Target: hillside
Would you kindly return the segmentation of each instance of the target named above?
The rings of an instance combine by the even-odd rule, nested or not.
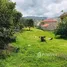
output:
[[[23,17],[26,19],[33,19],[34,21],[38,21],[46,19],[48,17],[40,17],[32,16]]]
[[[67,52],[67,40],[61,39],[56,39],[54,38],[54,34],[52,32],[39,30],[40,29],[31,29],[31,31],[26,31],[26,28],[24,31],[20,33],[16,33],[15,36],[17,36],[17,40],[16,43],[12,43],[15,47],[19,47],[20,49],[21,50],[17,53],[15,53],[13,52],[10,57],[8,57],[5,59],[0,60],[0,67],[67,67],[67,54],[66,56]],[[40,42],[40,40],[39,36],[46,36],[46,42]],[[47,39],[51,37],[53,37],[53,40],[48,40],[50,39]]]

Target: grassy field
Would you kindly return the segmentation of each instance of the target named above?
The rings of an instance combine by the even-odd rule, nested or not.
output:
[[[0,62],[0,67],[67,67],[67,40],[61,39],[55,39],[55,37],[53,33],[52,32],[44,31],[36,29],[32,29],[32,31],[25,31],[20,33],[16,33],[15,36],[17,36],[17,40],[16,43],[12,43],[15,47],[19,47],[20,49],[21,50],[17,53],[12,53],[11,56],[5,59],[1,59]],[[46,41],[48,42],[40,42],[40,40],[39,36],[46,36]],[[51,37],[53,37],[53,40],[48,40],[50,39],[47,39]]]

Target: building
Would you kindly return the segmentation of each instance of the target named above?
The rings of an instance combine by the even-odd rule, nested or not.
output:
[[[52,18],[44,20],[40,23],[41,29],[46,30],[52,30],[56,29],[56,28],[58,24],[57,20],[55,19],[50,19]]]

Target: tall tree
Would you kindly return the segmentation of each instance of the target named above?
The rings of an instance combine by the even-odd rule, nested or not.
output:
[[[33,19],[27,19],[26,22],[28,28],[29,26],[29,31],[31,27],[34,27],[34,23]]]
[[[12,2],[8,0],[0,0],[0,49],[5,48],[3,47],[8,46],[9,43],[12,42],[13,34],[12,26],[13,24],[13,12],[15,8],[15,3]]]
[[[13,15],[13,19],[14,25],[15,27],[20,24],[20,19],[22,18],[22,14],[19,12],[15,10],[14,9]]]
[[[57,28],[54,33],[55,33],[56,37],[58,35],[60,35],[60,37],[65,38],[67,37],[67,17],[64,17],[63,21],[61,21],[61,24],[60,22]]]

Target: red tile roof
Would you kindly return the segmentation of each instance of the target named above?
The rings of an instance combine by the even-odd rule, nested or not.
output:
[[[43,22],[57,22],[57,20],[53,19],[47,19],[45,20],[41,21]]]
[[[45,27],[48,27],[50,25],[48,24],[45,24],[41,26]]]

